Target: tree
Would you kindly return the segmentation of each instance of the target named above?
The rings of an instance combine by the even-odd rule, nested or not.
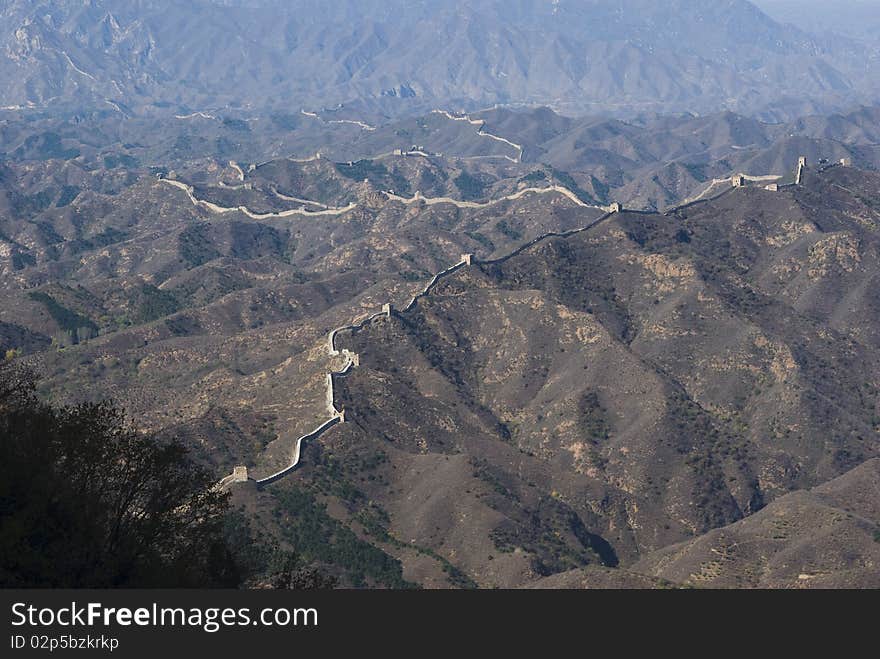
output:
[[[213,475],[190,460],[184,447],[176,441],[159,441],[130,427],[121,411],[110,403],[84,404],[71,407],[52,407],[36,398],[34,374],[14,363],[0,364],[0,585],[7,587],[186,587],[237,586],[242,578],[238,566],[223,538],[223,524],[229,497],[212,488]]]
[[[334,577],[323,572],[317,568],[300,566],[300,556],[294,552],[279,552],[274,559],[277,567],[271,579],[271,585],[273,589],[294,590],[326,590],[336,588],[339,581]]]

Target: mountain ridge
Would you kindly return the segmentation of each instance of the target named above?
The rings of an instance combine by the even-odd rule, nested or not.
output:
[[[532,323],[528,319],[528,308],[538,309],[539,319],[553,316],[551,302],[563,305],[558,312],[560,319],[572,318],[576,324],[588,323],[601,333],[601,325],[612,335],[610,339],[597,338],[599,352],[590,352],[594,360],[614,361],[614,387],[603,386],[601,383],[608,377],[608,366],[590,365],[588,360],[589,373],[583,376],[587,381],[596,381],[594,390],[598,397],[591,393],[585,399],[593,432],[599,432],[593,450],[602,452],[588,458],[585,455],[574,459],[585,461],[586,484],[597,478],[606,470],[613,470],[612,464],[621,459],[624,462],[648,459],[654,466],[647,472],[627,476],[623,482],[618,474],[603,495],[620,506],[622,497],[631,496],[632,489],[654,488],[660,472],[672,467],[676,460],[674,451],[664,454],[661,440],[667,430],[659,430],[651,445],[635,450],[631,442],[647,430],[641,426],[638,435],[623,432],[616,419],[620,417],[620,398],[633,394],[629,381],[634,367],[615,346],[615,340],[635,346],[634,337],[626,327],[631,322],[614,306],[635,303],[623,303],[624,298],[602,301],[602,297],[591,300],[594,321],[576,312],[571,302],[566,302],[566,289],[564,285],[556,291],[551,278],[537,287],[527,280],[518,283],[514,273],[521,270],[525,276],[530,267],[524,258],[519,258],[509,274],[502,275],[515,286],[502,293],[506,296],[501,303],[494,296],[492,282],[501,275],[494,274],[492,264],[481,265],[478,272],[470,269],[459,270],[454,279],[449,279],[439,287],[437,295],[408,314],[412,319],[403,316],[369,321],[368,327],[348,338],[342,344],[360,356],[361,366],[341,381],[342,397],[347,412],[347,423],[340,426],[322,442],[321,447],[314,446],[306,449],[314,460],[327,451],[341,459],[351,451],[374,451],[379,445],[391,458],[392,463],[400,466],[403,455],[412,455],[415,461],[424,465],[422,469],[415,468],[435,489],[430,496],[426,487],[417,489],[410,498],[421,500],[424,497],[426,506],[429,500],[437,501],[427,508],[419,508],[417,512],[403,505],[403,502],[382,493],[382,488],[367,487],[368,494],[378,505],[388,505],[393,528],[399,532],[415,533],[416,542],[423,544],[431,535],[428,530],[433,521],[443,518],[440,509],[433,510],[450,493],[443,482],[453,476],[443,467],[435,476],[431,463],[440,468],[452,456],[462,456],[456,460],[459,467],[467,455],[474,466],[474,475],[482,474],[480,477],[498,494],[482,489],[475,500],[472,495],[461,506],[470,511],[469,520],[479,507],[487,505],[510,520],[494,530],[487,519],[488,527],[482,527],[483,521],[470,523],[478,524],[482,534],[483,530],[495,539],[495,548],[503,554],[508,543],[520,550],[537,552],[549,551],[549,547],[539,550],[538,545],[531,545],[515,506],[512,510],[507,507],[518,501],[529,506],[547,504],[534,499],[528,489],[534,487],[545,492],[548,497],[551,486],[564,504],[575,508],[590,530],[612,544],[624,565],[629,565],[633,555],[632,541],[640,547],[638,551],[649,555],[669,540],[670,534],[681,533],[676,527],[688,506],[710,506],[685,524],[697,536],[715,526],[724,526],[741,518],[748,519],[769,502],[785,495],[787,490],[822,482],[826,478],[834,478],[849,469],[857,467],[861,459],[854,454],[851,459],[845,457],[848,452],[869,449],[864,431],[870,425],[865,411],[856,412],[853,406],[851,410],[805,412],[809,407],[803,407],[803,416],[786,417],[794,424],[805,424],[810,417],[818,418],[817,414],[843,414],[840,418],[863,418],[858,422],[858,438],[845,439],[845,432],[824,440],[831,454],[822,457],[816,448],[797,440],[790,444],[781,427],[774,432],[780,448],[767,448],[763,431],[756,428],[742,436],[743,430],[735,430],[740,422],[716,406],[730,404],[720,402],[733,392],[723,393],[716,401],[712,401],[720,392],[696,394],[701,386],[698,373],[681,379],[684,362],[676,366],[660,355],[665,354],[661,344],[659,352],[640,339],[637,355],[648,349],[651,361],[659,360],[657,373],[641,375],[640,382],[647,383],[653,378],[672,378],[665,407],[682,405],[688,409],[678,421],[671,422],[670,431],[675,433],[675,423],[678,423],[679,432],[686,432],[685,445],[677,448],[685,452],[696,450],[702,457],[687,458],[685,470],[694,469],[710,480],[698,486],[690,496],[688,490],[678,491],[683,484],[678,482],[683,473],[670,479],[661,476],[664,485],[645,498],[640,497],[637,505],[623,506],[629,510],[629,528],[635,534],[628,540],[619,532],[625,510],[604,503],[603,512],[598,514],[594,497],[604,497],[594,492],[587,499],[595,502],[585,508],[580,497],[585,496],[579,489],[572,489],[567,475],[564,479],[561,472],[555,470],[552,482],[543,468],[538,466],[544,460],[569,464],[563,457],[565,453],[556,447],[562,438],[553,437],[557,433],[570,437],[568,412],[561,412],[569,405],[566,383],[573,385],[572,376],[559,370],[565,368],[553,355],[553,337],[547,347],[543,345],[541,335],[532,332]],[[499,383],[508,379],[501,364],[518,365],[520,347],[511,353],[508,341],[513,341],[515,336],[527,332],[527,353],[540,363],[552,364],[546,390],[540,394],[542,403],[527,414],[537,416],[538,427],[529,426],[529,432],[544,438],[541,444],[517,427],[535,420],[516,419],[516,431],[510,419],[510,411],[505,412],[499,417],[498,397],[506,400],[517,391],[516,377],[499,390]],[[768,373],[775,373],[777,386],[764,384],[776,390],[772,398],[759,405],[758,409],[749,411],[749,415],[757,414],[759,419],[765,413],[759,409],[768,405],[777,405],[775,414],[788,405],[802,405],[791,401],[781,407],[774,402],[778,395],[793,386],[792,392],[804,385],[794,383],[802,377],[795,374],[813,359],[818,359],[817,347],[795,347],[794,361],[788,361],[778,347],[771,348],[772,362],[765,362]],[[494,316],[500,310],[512,314],[503,330],[495,330],[497,351],[499,351],[494,360],[501,362],[493,366],[493,358],[485,352],[491,346],[470,328],[466,308],[473,306],[484,310],[480,317],[481,330],[498,325]],[[769,199],[776,193],[740,191],[739,195],[729,194],[720,199],[677,213],[683,219],[685,215],[709,219],[707,212],[727,207],[732,209],[737,207],[736,199],[743,199],[744,194],[756,202]],[[748,302],[741,311],[758,326],[752,332],[760,332],[754,343],[762,351],[780,339],[779,330],[751,315],[760,312],[760,304],[752,311]],[[549,264],[551,256],[569,261],[573,269],[582,269],[585,261],[574,254],[568,257],[561,238],[556,245],[535,246],[530,253],[540,257],[540,264]],[[671,506],[672,517],[666,520],[666,531],[645,525],[643,515],[650,517],[659,513],[648,499],[659,495]],[[521,568],[506,558],[503,565],[495,562],[490,573],[481,572],[489,566],[478,562],[464,568],[466,572],[485,576],[495,571],[494,568],[515,570],[506,574],[514,582],[503,581],[506,586],[518,581]],[[679,287],[696,273],[687,274],[687,262],[673,261],[662,268],[664,278],[677,282]],[[644,230],[648,235],[660,227],[643,216],[630,218],[624,213],[621,217],[620,228],[628,227],[634,234],[639,224],[648,224]],[[641,395],[638,408],[628,407],[634,419],[655,413],[654,395]],[[716,293],[710,293],[718,284],[714,284],[701,294],[706,299],[703,304],[713,304],[708,301],[715,294],[728,298],[723,304],[737,306],[745,303],[737,300],[735,295],[726,289],[726,283]],[[806,189],[819,183],[822,176],[829,176],[832,180],[842,176],[845,170],[826,170],[825,174],[811,174]],[[606,447],[609,432],[613,442],[623,442],[628,449],[620,458],[606,452],[617,444]],[[449,482],[454,483],[453,490],[473,492],[474,485],[466,486],[462,472]],[[601,254],[603,237],[595,237],[590,242],[579,238],[577,243],[591,245],[590,249]],[[839,386],[819,385],[817,379],[809,388],[819,386],[820,396],[832,396]],[[689,339],[688,344],[695,344],[694,351],[699,354],[709,337],[700,333],[701,339]],[[867,377],[870,382],[876,380],[876,366],[865,366],[866,370],[857,377]],[[464,550],[464,546],[456,544],[450,551],[464,552],[470,561],[480,550]],[[555,337],[558,330],[549,328],[553,325],[539,321],[542,333]],[[669,334],[669,328],[658,333],[673,342],[687,339],[688,334],[677,340],[675,333]],[[316,468],[306,464],[300,476],[308,481]],[[698,447],[704,441],[715,442],[712,449],[703,455]],[[562,413],[562,421],[553,421],[549,428],[540,426],[542,416],[549,421]],[[543,290],[553,293],[542,304],[534,292]],[[838,240],[834,227],[825,227],[829,240]],[[868,541],[863,548],[870,552],[874,551],[869,535],[873,532],[868,523]],[[659,264],[649,259],[644,265],[654,268],[655,276],[659,273]],[[796,334],[799,324],[786,319],[785,324]],[[600,232],[607,241],[616,231],[606,228]],[[831,273],[816,271],[810,278],[820,280]],[[629,237],[634,246],[646,239],[636,234]],[[571,338],[563,341],[564,332],[559,333],[566,353],[571,345]],[[599,276],[602,268],[610,267],[613,261],[603,261],[594,276]],[[845,174],[851,184],[861,176],[856,172]],[[731,369],[723,364],[711,366],[710,369],[723,371]],[[796,352],[808,349],[815,357],[808,358]],[[856,350],[867,360],[866,344]],[[830,446],[842,441],[848,448],[839,447],[831,451]],[[753,471],[747,465],[761,464],[760,471]],[[861,247],[865,255],[873,252],[866,244]],[[731,337],[735,345],[740,339],[735,331]],[[689,429],[690,423],[701,429],[693,433]],[[731,489],[719,499],[716,485],[721,487],[721,494]],[[684,386],[684,393],[675,393],[677,386]],[[822,191],[830,190],[827,182],[821,184]],[[743,420],[747,429],[755,422]],[[438,376],[428,376],[423,373],[436,371]],[[609,286],[599,281],[590,286]],[[624,296],[626,293],[619,288],[616,296]],[[704,271],[701,276],[710,277],[711,271]],[[717,322],[733,322],[732,319],[718,319]],[[694,230],[689,219],[688,234]],[[844,274],[850,269],[845,264],[841,273]],[[723,348],[715,354],[719,357],[725,353]],[[697,504],[698,492],[704,503]],[[813,376],[804,371],[804,376],[812,380]],[[498,536],[498,528],[508,529]],[[818,250],[811,250],[813,257],[818,256]],[[797,463],[802,460],[808,460],[810,465]],[[807,394],[806,400],[813,400],[813,394]],[[741,409],[742,403],[735,403],[734,408]],[[775,420],[774,424],[783,424],[787,421]],[[799,188],[794,190],[797,196],[802,194]],[[769,244],[785,247],[776,243],[776,238]],[[561,272],[561,264],[552,267]],[[597,485],[579,485],[591,489]],[[864,458],[870,459],[870,452],[864,454]],[[669,578],[669,573],[656,575]],[[677,351],[669,345],[665,350]],[[544,568],[536,568],[539,576]],[[546,565],[546,556],[539,563]],[[441,380],[447,380],[449,385],[441,384]],[[384,468],[380,473],[390,476]],[[785,451],[795,451],[787,457]],[[702,315],[703,322],[711,322]],[[664,467],[668,459],[671,467]],[[712,477],[713,470],[721,469]],[[602,521],[603,516],[609,516],[607,521]],[[781,358],[786,361],[777,363],[776,360]],[[439,480],[441,472],[447,475]],[[536,264],[539,273],[542,265]],[[667,295],[676,289],[669,288]],[[580,301],[574,306],[583,307]],[[481,521],[484,515],[476,514]],[[613,240],[623,240],[623,235]],[[543,442],[550,442],[545,449]],[[659,404],[659,412],[665,405]],[[687,446],[692,440],[695,446]],[[537,376],[541,381],[540,368]],[[692,235],[691,242],[698,239]],[[809,334],[815,330],[805,329]],[[561,565],[552,568],[555,572]],[[662,313],[665,303],[661,302]],[[730,385],[723,385],[721,391]],[[692,496],[690,503],[684,503]],[[673,581],[681,578],[678,574]],[[673,293],[677,298],[681,293]],[[509,528],[505,524],[515,524]],[[770,467],[768,461],[776,466]],[[574,280],[567,279],[573,285]]]
[[[859,54],[841,42],[821,42],[789,25],[781,26],[746,0],[718,2],[626,0],[625,4],[594,1],[589,3],[475,0],[452,7],[438,0],[417,3],[342,2],[329,8],[313,1],[179,4],[160,0],[132,4],[118,0],[66,1],[14,0],[0,16],[1,80],[6,86],[0,104],[13,107],[110,108],[125,114],[186,113],[231,107],[262,113],[295,103],[306,110],[343,105],[395,116],[425,112],[438,105],[474,110],[496,104],[552,105],[571,114],[596,110],[629,115],[646,111],[730,109],[780,119],[877,99],[876,80],[859,70]]]

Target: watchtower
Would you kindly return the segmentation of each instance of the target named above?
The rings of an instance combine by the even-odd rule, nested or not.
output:
[[[736,188],[743,187],[744,183],[744,176],[741,174],[737,174],[732,177],[732,186]]]
[[[799,185],[803,182],[803,173],[806,168],[806,156],[800,156],[798,160],[798,166],[796,175],[795,179],[795,183]]]
[[[840,165],[845,167],[849,167],[852,166],[852,162],[850,158],[846,157],[840,159]]]
[[[382,305],[382,313],[386,315],[386,316],[390,318],[392,314],[394,309],[393,304],[387,303]]]
[[[232,482],[238,483],[245,482],[249,481],[248,470],[246,466],[234,466],[232,476]]]
[[[468,266],[472,265],[473,259],[473,255],[471,254],[461,254],[460,261],[462,263],[467,266]]]
[[[609,207],[609,212],[612,213],[621,213],[622,211],[622,207],[620,203],[618,202],[613,202]]]

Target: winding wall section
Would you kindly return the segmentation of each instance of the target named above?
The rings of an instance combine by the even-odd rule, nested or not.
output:
[[[260,479],[252,479],[260,486],[273,483],[293,472],[300,463],[303,442],[317,439],[332,427],[345,421],[345,411],[337,409],[335,403],[335,379],[349,375],[359,364],[359,356],[346,349],[339,350],[336,346],[336,338],[340,332],[359,330],[378,317],[391,315],[393,311],[391,305],[385,305],[384,311],[369,315],[359,322],[335,328],[329,332],[327,345],[330,356],[344,356],[346,360],[344,369],[327,373],[327,407],[330,418],[313,430],[298,438],[295,442],[290,464],[277,472]],[[434,275],[422,290],[413,297],[401,311],[406,312],[412,309],[420,299],[430,294],[442,279],[469,265],[476,263],[493,264],[503,263],[533,246],[550,238],[571,236],[591,229],[623,211],[619,203],[606,208],[605,214],[582,227],[563,232],[547,232],[522,245],[508,254],[493,260],[477,261],[470,255],[463,255],[459,262]],[[732,186],[713,196],[689,200],[666,211],[667,215],[698,203],[714,200],[741,186],[741,182],[734,185],[735,176],[718,182],[730,182]],[[542,193],[559,192],[581,206],[587,206],[568,190],[558,185],[547,188],[529,188],[516,193],[514,199],[530,192]],[[739,175],[745,180],[756,182],[777,181],[783,177],[774,175],[755,177]],[[234,473],[220,480],[216,486],[220,488],[227,488],[237,481]],[[424,199],[415,197],[409,200],[386,193],[389,199],[409,203]],[[801,184],[805,161],[801,159],[796,177],[796,184]],[[163,179],[186,190],[190,187],[171,180]],[[716,186],[715,180],[706,191]],[[646,214],[657,214],[652,212],[641,211]]]

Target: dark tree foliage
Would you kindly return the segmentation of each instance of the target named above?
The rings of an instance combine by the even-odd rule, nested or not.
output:
[[[301,559],[298,554],[291,552],[279,555],[276,561],[277,567],[272,577],[271,586],[276,589],[291,590],[326,590],[336,588],[338,584],[338,579],[314,567],[304,567],[300,565]]]
[[[454,183],[461,193],[462,199],[471,201],[481,198],[484,194],[485,190],[485,186],[482,181],[463,170],[459,176],[454,179]]]
[[[16,365],[0,365],[0,587],[235,587],[241,580],[240,570],[224,539],[223,528],[228,496],[212,489],[213,476],[187,458],[185,447],[175,442],[160,442],[129,427],[120,411],[107,402],[59,408],[46,405],[35,396],[34,376]]]
[[[42,292],[30,292],[29,297],[34,300],[43,303],[51,316],[56,323],[75,338],[77,331],[83,328],[93,336],[97,333],[98,327],[92,320],[63,306],[53,298],[47,294]]]

